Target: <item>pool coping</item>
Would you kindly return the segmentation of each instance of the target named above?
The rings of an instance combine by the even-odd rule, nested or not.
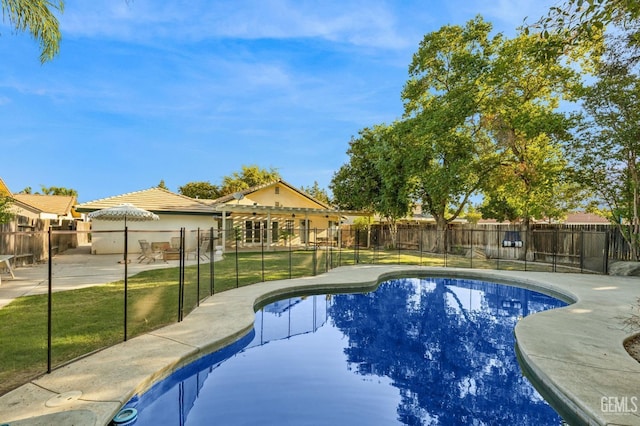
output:
[[[294,295],[350,292],[371,290],[386,279],[411,276],[479,279],[533,289],[573,303],[566,307],[534,314],[519,321],[515,329],[518,355],[524,372],[544,396],[569,421],[590,425],[640,425],[640,364],[625,351],[622,343],[637,332],[624,327],[623,319],[636,312],[632,306],[639,296],[640,278],[577,274],[425,267],[405,265],[357,265],[337,268],[317,276],[260,283],[216,294],[206,299],[182,322],[170,325],[103,350],[46,374],[0,397],[0,423],[15,426],[61,424],[106,425],[132,396],[143,392],[181,367],[240,338],[252,329],[256,309],[270,301]]]

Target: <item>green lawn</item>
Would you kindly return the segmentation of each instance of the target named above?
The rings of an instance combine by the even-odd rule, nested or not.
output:
[[[427,257],[415,252],[361,250],[356,253],[351,250],[268,252],[263,257],[261,253],[239,253],[237,263],[240,273],[236,275],[236,258],[234,253],[226,253],[224,260],[213,263],[214,291],[218,292],[264,281],[268,281],[308,276],[339,266],[364,263],[420,264],[426,266],[444,266],[453,267],[467,267],[491,269],[523,269],[523,265],[504,261],[470,259],[455,257]],[[123,340],[123,280],[99,286],[55,293],[52,298],[52,368],[59,366],[85,354],[113,345]],[[0,310],[0,395],[47,371],[47,295],[20,297]],[[128,338],[134,337],[178,320],[179,268],[169,268],[146,271],[128,278]],[[209,296],[212,284],[209,263],[200,265],[200,291],[198,295],[198,276],[196,265],[185,269],[184,316],[188,314],[203,298]],[[527,269],[532,270],[533,264],[528,264]]]

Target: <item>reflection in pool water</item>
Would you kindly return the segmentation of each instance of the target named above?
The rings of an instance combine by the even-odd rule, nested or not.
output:
[[[513,330],[518,318],[543,310],[566,305],[560,301],[525,289],[471,280],[411,278],[386,281],[373,293],[290,298],[266,306],[257,313],[254,332],[232,345],[184,368],[126,405],[137,407],[139,414],[136,425],[251,425],[255,424],[328,425],[358,424],[457,425],[557,425],[562,421],[522,375],[515,356]]]

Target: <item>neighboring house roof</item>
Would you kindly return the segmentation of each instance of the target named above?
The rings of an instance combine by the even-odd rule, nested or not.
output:
[[[148,189],[124,194],[83,203],[76,206],[76,210],[80,212],[90,212],[119,205],[125,203],[130,203],[137,207],[156,213],[177,214],[213,214],[213,210],[211,206],[199,200],[195,199],[157,187]]]
[[[610,221],[603,217],[593,213],[581,212],[571,212],[573,213],[568,213],[567,218],[562,222],[565,224],[609,224]]]
[[[12,196],[12,194],[8,187],[2,179],[0,177],[0,196]]]
[[[599,224],[609,224],[610,222],[605,218],[594,213],[578,212],[570,212],[564,220],[557,220],[549,221],[548,219],[544,219],[533,221],[538,224],[559,224],[576,225]],[[499,224],[510,225],[511,223],[507,221],[499,222],[494,219],[481,219],[477,224]]]
[[[13,199],[24,206],[28,206],[37,211],[54,214],[58,216],[71,216],[73,212],[73,207],[76,201],[76,197],[74,196],[51,195],[31,194],[14,194]]]

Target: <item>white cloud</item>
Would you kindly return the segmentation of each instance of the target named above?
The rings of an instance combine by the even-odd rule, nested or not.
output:
[[[383,2],[345,1],[323,1],[320,8],[317,2],[286,0],[248,0],[232,2],[190,1],[154,2],[150,0],[121,1],[103,0],[84,2],[74,0],[67,2],[64,15],[60,18],[63,32],[73,37],[101,37],[146,43],[159,39],[170,38],[177,41],[194,41],[212,38],[232,38],[251,39],[270,38],[277,39],[300,38],[319,38],[337,42],[384,48],[405,48],[410,42],[401,32],[400,20],[393,10]]]

